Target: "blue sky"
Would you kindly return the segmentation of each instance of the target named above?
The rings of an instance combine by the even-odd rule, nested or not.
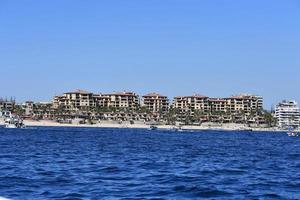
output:
[[[300,0],[251,0],[246,1],[232,0],[78,0],[53,0],[49,1],[29,0],[24,1],[10,0],[0,0],[0,96],[5,97],[15,96],[19,102],[29,99],[37,101],[50,101],[53,95],[79,88],[97,92],[104,92],[130,90],[143,94],[154,91],[171,96],[198,93],[215,97],[221,97],[243,92],[254,93],[264,96],[266,109],[283,99],[295,99],[300,101]]]

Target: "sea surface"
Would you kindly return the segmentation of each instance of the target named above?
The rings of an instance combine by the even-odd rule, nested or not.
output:
[[[139,129],[109,129],[87,128],[41,128],[21,129],[0,129],[0,197],[23,200],[30,199],[60,199],[64,200],[89,199],[232,199],[300,199],[300,137],[289,137],[284,133],[234,132],[209,131],[191,132],[154,131]]]

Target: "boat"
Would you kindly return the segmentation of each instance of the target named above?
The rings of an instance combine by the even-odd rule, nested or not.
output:
[[[10,118],[5,119],[5,123],[3,124],[5,124],[4,128],[11,128],[9,129],[18,128],[25,128],[25,126],[22,120],[14,117],[10,117]]]
[[[250,132],[252,132],[254,130],[250,128],[238,128],[237,131]]]
[[[171,128],[168,130],[175,132],[182,132],[183,130],[181,126],[176,127],[178,126],[176,126]]]
[[[157,130],[159,128],[153,125],[151,125],[149,129],[150,130]]]
[[[299,133],[293,132],[289,132],[286,134],[290,137],[296,137],[300,136]]]
[[[298,133],[294,131],[296,129],[293,127],[289,127],[288,130],[287,135],[290,137],[295,137],[300,136],[299,133]]]

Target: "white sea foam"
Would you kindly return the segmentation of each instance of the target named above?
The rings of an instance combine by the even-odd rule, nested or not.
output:
[[[2,197],[0,197],[0,200],[10,200],[10,199]]]

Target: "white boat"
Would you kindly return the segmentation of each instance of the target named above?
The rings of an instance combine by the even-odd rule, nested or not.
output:
[[[11,118],[7,118],[5,121],[5,128],[11,128],[9,129],[16,128],[25,128],[25,126],[22,120],[20,119],[15,118],[13,117],[9,117]]]
[[[183,131],[181,126],[177,126],[179,127],[175,126],[171,128],[168,130],[175,132],[182,132]]]
[[[293,132],[289,132],[287,133],[289,137],[296,137],[300,136],[299,133]]]
[[[157,130],[159,128],[153,125],[151,125],[149,129],[150,130]]]

